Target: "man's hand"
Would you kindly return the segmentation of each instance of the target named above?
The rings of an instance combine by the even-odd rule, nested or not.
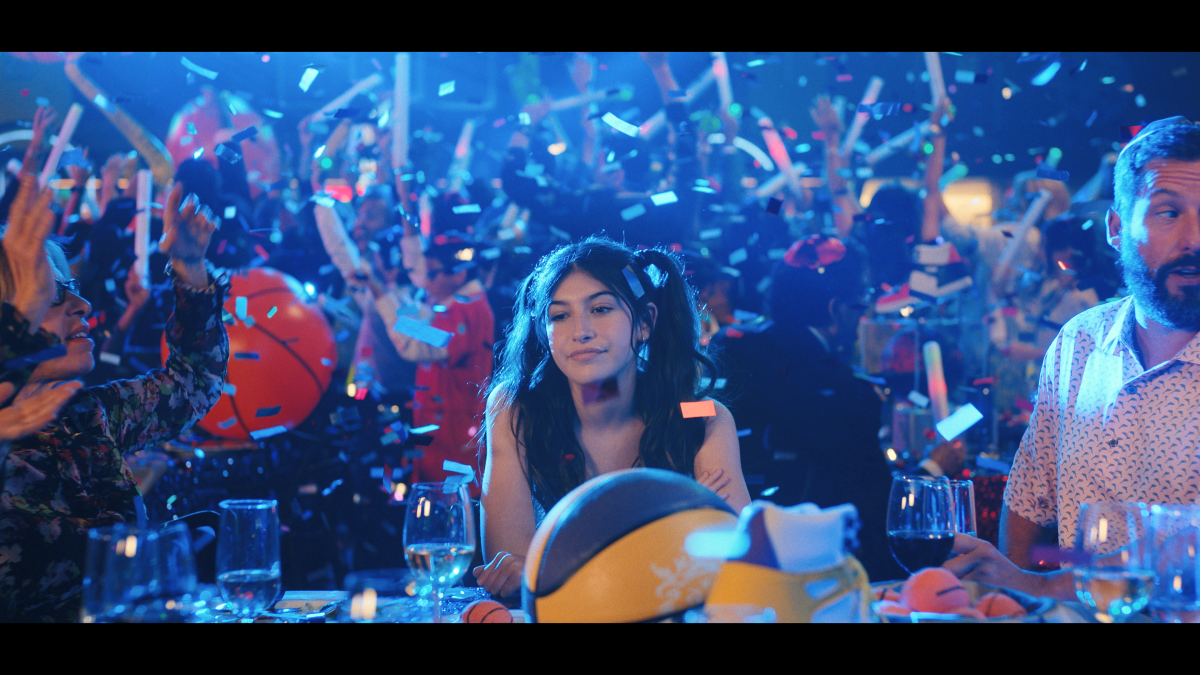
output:
[[[651,69],[659,68],[668,64],[668,52],[639,52],[640,55],[643,60]]]
[[[939,444],[929,453],[929,459],[937,463],[947,476],[954,476],[962,471],[967,452],[966,445],[961,441],[952,441]]]
[[[20,188],[9,210],[8,229],[0,243],[3,249],[15,288],[12,304],[30,323],[31,334],[37,331],[54,298],[56,290],[52,271],[45,248],[45,242],[53,226],[54,214],[48,207],[55,193],[49,188],[38,190],[36,173],[24,173],[20,179]]]
[[[840,134],[844,129],[843,122],[831,102],[830,96],[819,96],[816,100],[815,108],[810,109],[810,114],[820,130],[826,135],[827,139],[831,136]]]
[[[45,130],[57,117],[56,111],[51,107],[43,107],[39,106],[35,113],[32,129],[33,134],[22,163],[21,175],[30,174],[37,176],[40,168],[33,164],[41,152]]]
[[[723,469],[717,469],[711,472],[706,472],[697,478],[697,481],[703,486],[711,490],[723,499],[727,501],[730,495],[728,489],[724,493],[720,492],[729,485],[731,481],[731,477],[724,474]]]
[[[39,431],[56,418],[63,405],[75,395],[82,386],[82,381],[75,380],[61,383],[57,387],[41,386],[38,392],[30,395],[28,386],[22,389],[21,395],[13,405],[0,408],[0,441],[9,441],[19,439]],[[15,387],[10,383],[2,383],[0,387],[0,402],[6,401],[14,395]]]
[[[590,61],[584,52],[578,52],[572,63],[571,72],[571,77],[574,84],[581,93],[587,93],[589,84],[592,78],[592,66]]]
[[[1069,572],[1044,574],[1022,570],[1002,554],[989,542],[959,533],[955,535],[953,552],[960,554],[946,561],[942,566],[960,578],[1019,591],[1036,596],[1048,596],[1063,600],[1075,600],[1075,595]]]
[[[521,585],[521,580],[526,557],[501,551],[497,553],[491,562],[485,565],[474,568],[473,573],[481,585],[494,597],[507,597],[515,595],[519,592]]]
[[[171,258],[172,268],[188,286],[203,287],[208,285],[207,273],[204,268],[203,261],[212,236],[219,223],[207,206],[201,206],[197,195],[191,194],[183,201],[183,184],[176,184],[170,193],[163,214],[163,235],[159,243],[159,250]]]

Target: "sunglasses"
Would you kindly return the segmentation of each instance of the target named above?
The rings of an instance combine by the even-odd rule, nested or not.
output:
[[[80,295],[80,284],[78,280],[74,279],[65,282],[55,279],[56,291],[55,297],[51,306],[59,306],[65,303],[66,299],[66,295],[68,291],[78,296]]]

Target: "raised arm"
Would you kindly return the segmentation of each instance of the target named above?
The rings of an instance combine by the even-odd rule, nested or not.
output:
[[[921,242],[933,242],[940,234],[940,224],[946,210],[939,185],[943,173],[945,152],[945,135],[942,121],[949,121],[950,102],[949,98],[941,98],[941,105],[930,114],[933,151],[926,161]]]
[[[861,212],[861,208],[853,192],[851,181],[844,175],[848,167],[848,160],[840,154],[839,150],[843,125],[841,117],[832,105],[828,96],[820,96],[817,100],[814,108],[810,110],[811,116],[824,136],[825,154],[826,182],[832,198],[834,226],[839,237],[847,237],[852,229],[855,215]]]
[[[486,419],[487,437],[487,456],[482,486],[481,508],[485,565],[475,568],[474,573],[482,586],[495,596],[509,596],[519,591],[526,553],[536,530],[535,519],[523,452],[512,428],[512,410],[501,404],[499,392],[495,390],[489,398]]]

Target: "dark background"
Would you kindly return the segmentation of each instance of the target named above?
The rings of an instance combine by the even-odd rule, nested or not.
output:
[[[1193,53],[1061,53],[1019,64],[1022,53],[941,54],[947,85],[954,84],[955,70],[989,73],[985,84],[958,84],[951,96],[959,113],[950,130],[949,151],[957,152],[972,174],[986,176],[1003,184],[1019,171],[1034,168],[1036,157],[1054,145],[1064,152],[1058,169],[1071,171],[1070,188],[1077,189],[1095,170],[1101,157],[1119,138],[1118,127],[1178,114],[1194,117],[1193,80],[1200,75],[1200,55]],[[241,94],[260,112],[265,107],[285,113],[273,125],[280,144],[298,148],[296,128],[298,121],[381,67],[388,76],[381,89],[390,89],[394,53],[266,53],[259,52],[191,53],[109,53],[86,54],[80,67],[123,108],[162,140],[173,114],[204,85]],[[735,99],[747,111],[754,106],[800,134],[790,145],[794,159],[815,164],[820,146],[810,141],[814,126],[807,111],[816,95],[829,92],[857,102],[873,74],[886,80],[880,101],[914,104],[913,112],[871,121],[862,136],[873,147],[881,142],[879,131],[897,134],[928,115],[919,107],[930,100],[929,86],[919,78],[925,68],[922,53],[728,53]],[[537,74],[542,93],[561,98],[577,93],[569,78],[570,53],[421,53],[413,55],[411,130],[427,127],[445,135],[451,144],[464,120],[473,116],[483,122],[475,138],[498,151],[505,146],[514,126],[492,127],[491,121],[517,113],[521,106],[509,81],[513,70],[524,66]],[[0,129],[16,128],[17,120],[31,120],[38,96],[49,98],[62,115],[79,94],[63,75],[61,63],[38,63],[0,54]],[[636,53],[595,53],[593,89],[633,84],[633,100],[601,103],[601,112],[612,111],[632,123],[641,123],[662,106],[651,72]],[[132,148],[99,111],[89,103],[73,140],[88,147],[93,161]],[[708,53],[673,53],[669,59],[682,88],[687,86],[711,63]],[[912,158],[901,152],[875,168],[878,175],[907,175],[916,168]],[[180,55],[219,74],[213,82],[196,76],[190,85]],[[1064,66],[1046,86],[1033,86],[1030,80],[1056,58]],[[307,93],[297,83],[308,64],[325,66]],[[578,111],[558,115],[570,138],[580,138]],[[716,107],[717,93],[714,85],[692,107]],[[748,111],[742,122],[743,135],[761,145]],[[455,79],[456,92],[438,98],[438,84]],[[808,153],[796,153],[796,145],[807,141],[816,147]],[[0,153],[2,161],[24,150],[16,146]],[[1015,160],[994,164],[994,155],[1012,154]],[[1003,99],[1002,88],[1015,85],[1011,99]]]

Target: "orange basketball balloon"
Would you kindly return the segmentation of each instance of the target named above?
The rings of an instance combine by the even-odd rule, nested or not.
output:
[[[321,310],[305,300],[307,296],[299,282],[287,274],[268,268],[255,268],[231,276],[232,288],[224,303],[225,320],[230,346],[226,390],[212,409],[197,425],[217,437],[248,440],[254,432],[280,427],[290,430],[302,423],[312,412],[330,383],[337,359],[336,346],[331,329]],[[164,336],[162,351],[164,363],[168,355]]]

